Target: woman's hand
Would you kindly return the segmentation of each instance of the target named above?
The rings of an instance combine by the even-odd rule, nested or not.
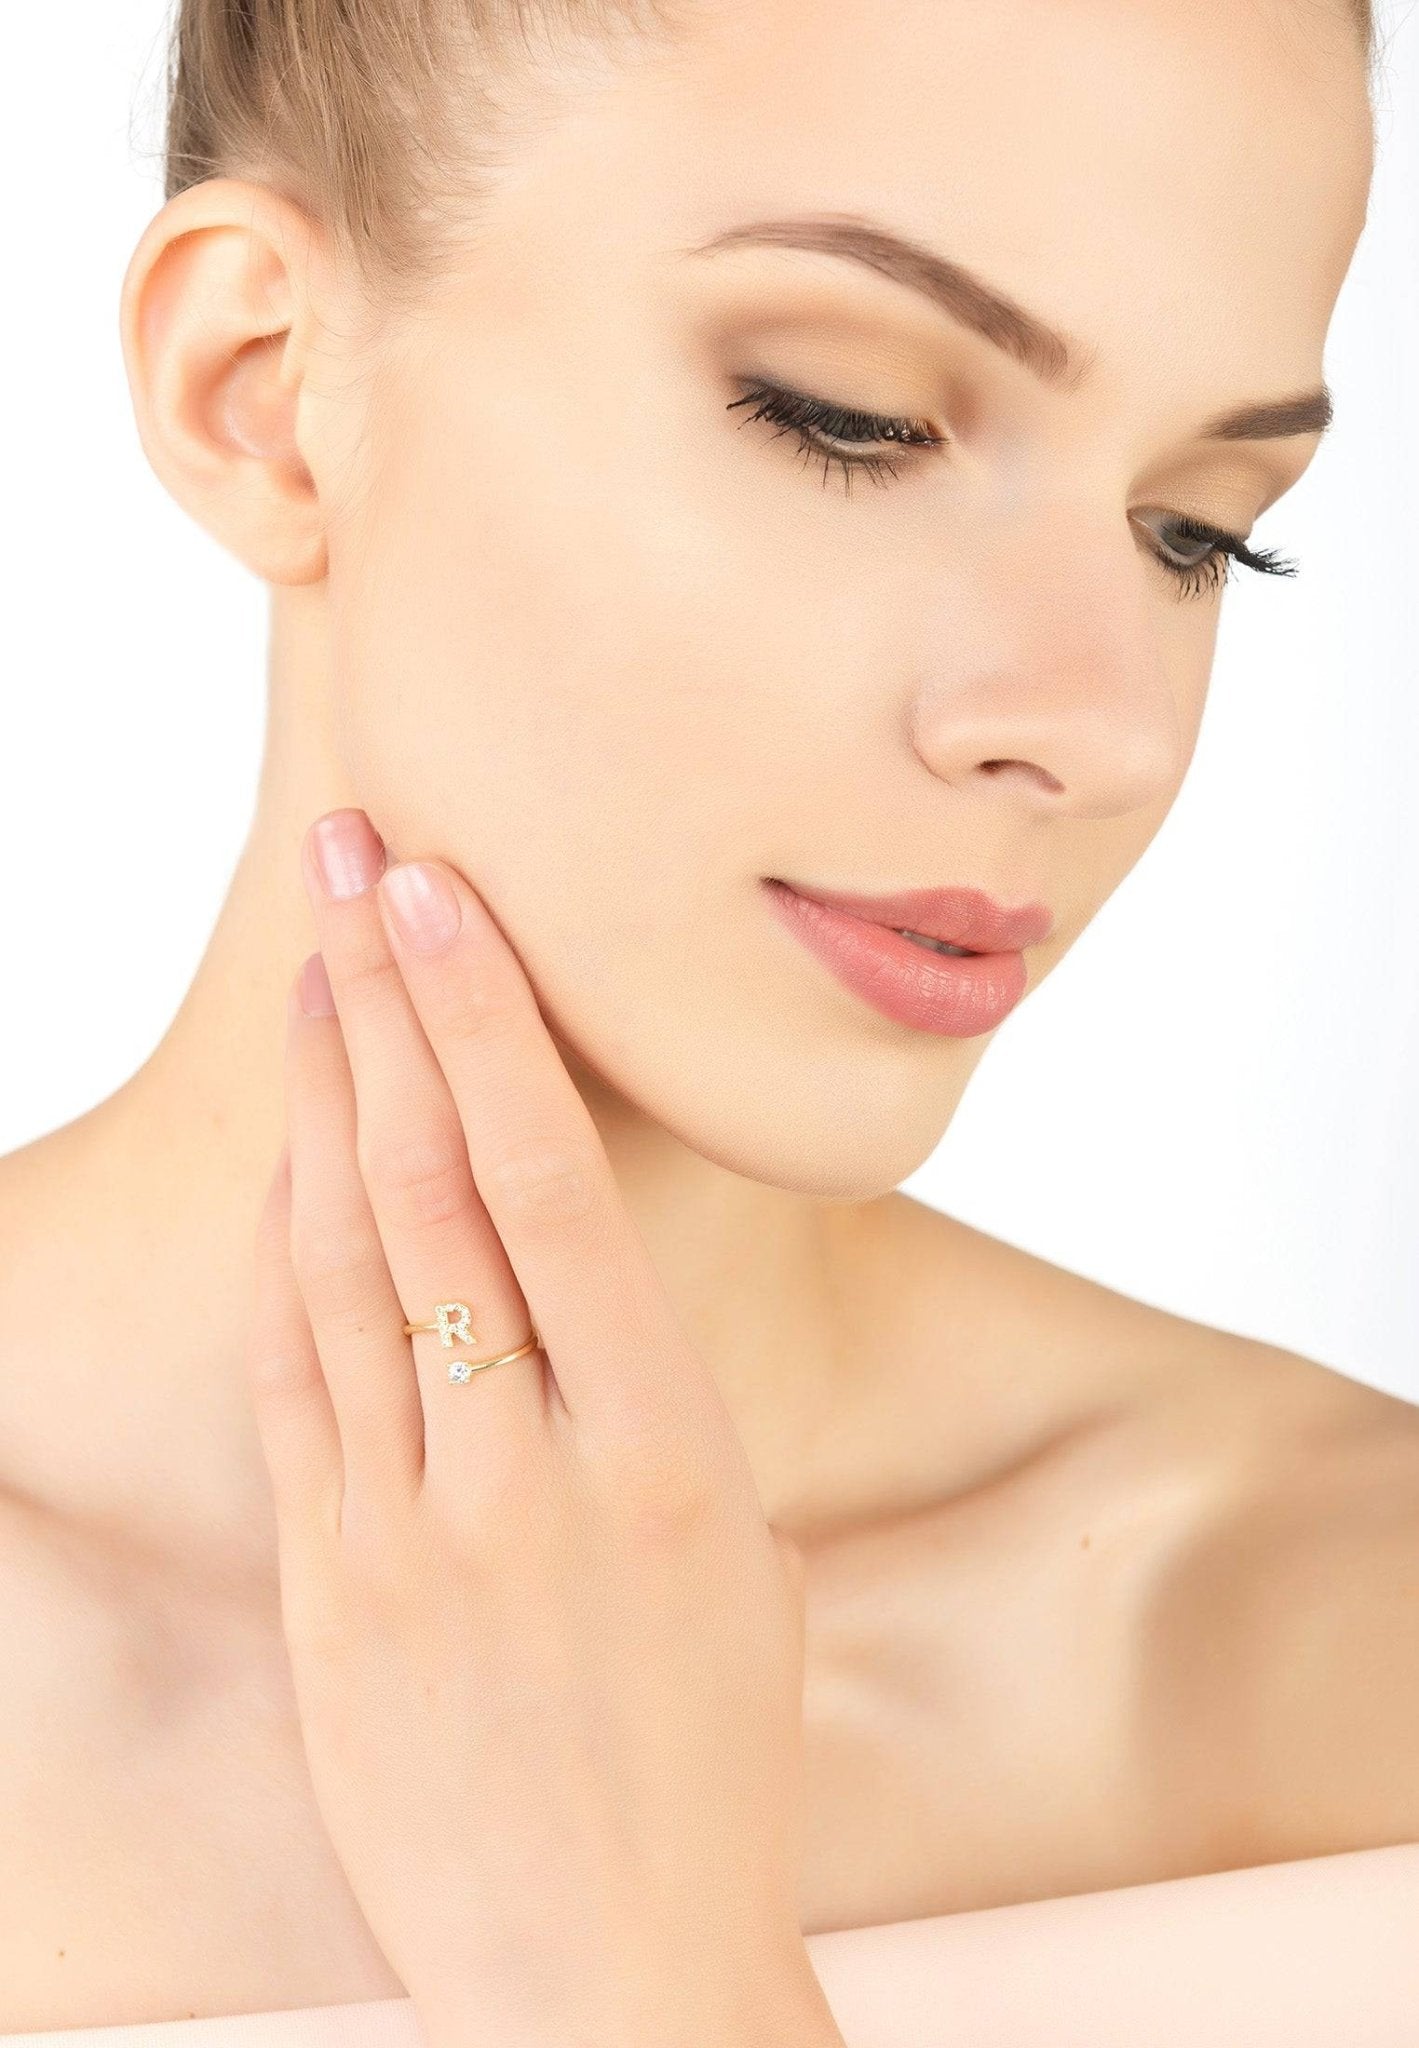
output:
[[[283,1622],[314,1791],[327,1829],[370,1926],[434,2037],[517,2048],[842,2044],[801,1939],[797,1908],[803,1809],[801,1556],[766,1522],[743,1446],[710,1372],[688,1342],[623,1202],[594,1123],[551,1040],[519,961],[468,881],[441,861],[385,867],[384,848],[361,810],[318,820],[302,849],[321,944],[297,983],[315,996],[332,986],[336,1014],[304,1014],[293,993],[287,1039],[287,1139],[260,1223],[248,1373],[277,1513]],[[402,1330],[454,1301],[471,1310],[471,1342]],[[542,1347],[458,1381],[449,1368],[515,1351],[537,1330]]]

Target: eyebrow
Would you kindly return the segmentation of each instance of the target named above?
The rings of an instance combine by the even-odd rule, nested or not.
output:
[[[846,213],[775,218],[736,225],[682,251],[695,256],[747,244],[799,248],[854,260],[925,296],[950,317],[982,336],[1047,384],[1074,389],[1088,377],[1097,353],[1069,334],[1061,332],[964,267],[874,221]],[[1323,384],[1312,391],[1232,408],[1205,422],[1199,431],[1204,439],[1261,440],[1324,432],[1333,418],[1331,391]]]

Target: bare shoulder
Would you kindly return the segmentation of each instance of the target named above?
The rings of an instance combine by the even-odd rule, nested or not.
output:
[[[1199,1829],[1204,1867],[1291,1859],[1419,1839],[1419,1408],[1299,1354],[1222,1332],[1198,1329],[1195,1348],[1202,1363],[1180,1400],[1217,1435],[1206,1502],[1160,1580],[1150,1614],[1144,1697],[1161,1822]]]
[[[1082,1636],[1111,1645],[1092,1681],[1098,1698],[1122,1683],[1136,1755],[1131,1792],[1152,1851],[1175,1872],[1217,1870],[1419,1839],[1419,1408],[1310,1357],[1162,1310],[902,1198],[886,1217],[904,1259],[924,1278],[928,1317],[977,1355],[982,1400],[994,1383],[1017,1389],[1049,1419],[1049,1438],[1063,1448],[1048,1468],[1048,1530],[1086,1516],[1094,1577],[1084,1582],[1086,1604],[1104,1587],[1108,1627],[1082,1626]],[[920,1398],[941,1382],[939,1340],[924,1347]]]

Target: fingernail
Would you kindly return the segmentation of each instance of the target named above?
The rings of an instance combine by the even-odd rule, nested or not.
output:
[[[336,1014],[336,1007],[322,954],[318,950],[305,960],[299,972],[298,981],[299,1000],[303,1012],[308,1016],[330,1016]]]
[[[323,815],[310,826],[308,842],[318,881],[332,898],[345,899],[364,892],[378,880],[385,866],[385,846],[362,808],[346,807]]]
[[[407,944],[420,953],[431,953],[442,949],[451,941],[461,925],[461,905],[447,879],[437,867],[419,862],[404,862],[385,871],[380,886],[398,931]]]

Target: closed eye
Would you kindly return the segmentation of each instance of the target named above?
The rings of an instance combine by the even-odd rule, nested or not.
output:
[[[759,383],[752,386],[745,396],[730,402],[729,410],[752,404],[756,408],[743,423],[764,418],[779,425],[781,432],[795,432],[805,455],[822,457],[825,483],[834,462],[841,466],[845,490],[849,490],[853,471],[864,470],[880,483],[884,475],[896,476],[895,468],[886,456],[861,452],[872,445],[916,449],[946,445],[923,421],[848,408],[784,387]]]

